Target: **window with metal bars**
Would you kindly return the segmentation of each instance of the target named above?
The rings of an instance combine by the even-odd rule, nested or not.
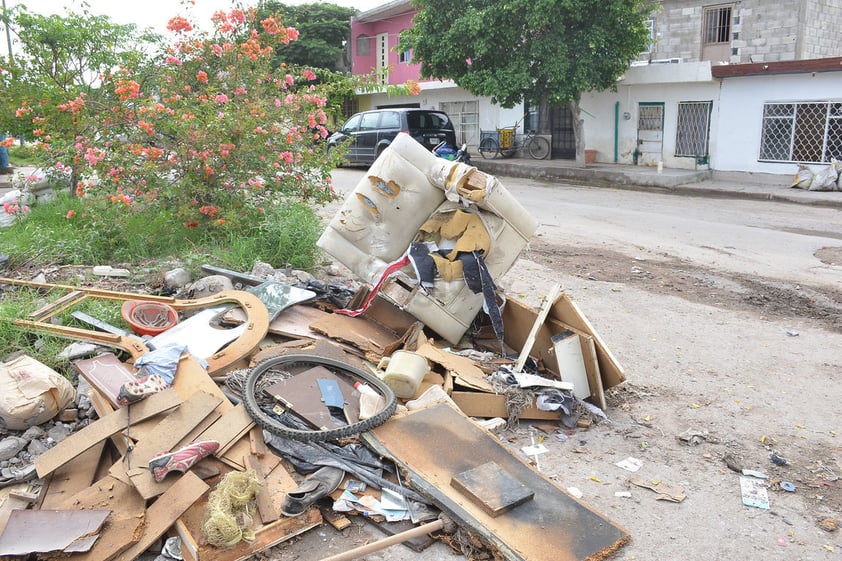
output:
[[[709,156],[709,133],[710,117],[713,101],[703,101],[701,102],[679,102],[678,107],[675,156],[682,157],[693,157],[700,158]]]
[[[842,102],[837,101],[764,103],[763,126],[760,147],[759,159],[765,161],[817,163],[826,163],[833,159],[842,160]]]
[[[705,45],[730,42],[732,14],[733,5],[720,5],[718,6],[706,7],[704,10],[704,16],[703,42]]]
[[[440,106],[441,110],[447,113],[454,125],[458,144],[466,143],[472,145],[478,145],[480,140],[479,122],[478,101],[475,100],[471,101],[449,102],[442,102]]]

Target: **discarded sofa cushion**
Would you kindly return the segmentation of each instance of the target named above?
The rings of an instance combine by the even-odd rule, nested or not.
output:
[[[71,382],[47,366],[26,354],[11,361],[0,364],[0,425],[10,430],[23,430],[50,420],[75,400],[75,389]]]

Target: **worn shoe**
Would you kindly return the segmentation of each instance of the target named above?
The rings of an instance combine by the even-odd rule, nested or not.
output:
[[[1,168],[0,169],[0,175],[10,175],[14,173],[14,168],[10,166],[7,167]]]
[[[321,498],[326,496],[338,488],[345,475],[344,471],[336,467],[324,466],[305,479],[294,491],[287,493],[280,512],[285,516],[290,517],[298,516],[304,513],[308,507]]]
[[[219,442],[210,440],[208,441],[202,441],[193,443],[173,452],[161,454],[151,459],[148,464],[151,472],[156,482],[162,481],[168,473],[175,471],[181,472],[185,472],[202,459],[215,452],[220,448]]]
[[[154,375],[142,376],[133,381],[123,384],[118,392],[117,399],[118,404],[122,405],[126,405],[137,402],[151,394],[160,392],[170,387],[161,375],[153,374]]]

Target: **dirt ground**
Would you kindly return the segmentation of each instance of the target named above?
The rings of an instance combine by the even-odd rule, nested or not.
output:
[[[626,382],[608,391],[608,419],[588,429],[557,430],[525,421],[500,437],[517,453],[536,435],[549,451],[539,457],[540,471],[630,533],[633,539],[611,559],[708,561],[712,559],[750,559],[823,560],[838,559],[842,550],[838,521],[842,518],[842,454],[838,408],[842,393],[837,385],[842,375],[842,292],[705,269],[661,254],[626,254],[621,248],[570,246],[543,233],[534,239],[499,285],[509,295],[535,306],[557,281],[576,302],[625,370]],[[383,537],[360,522],[341,534],[323,526],[257,555],[256,559],[316,560]],[[741,468],[764,473],[769,509],[743,505],[740,486]],[[463,560],[440,543],[420,555],[399,545],[364,557],[370,560],[427,559]],[[828,264],[842,264],[842,248],[822,248],[815,256]],[[632,481],[658,489],[675,488],[685,496],[679,503],[660,499],[657,493]],[[628,457],[641,461],[635,474],[615,465]]]
[[[842,373],[842,292],[708,270],[662,255],[628,255],[616,248],[570,246],[539,235],[501,283],[508,294],[518,295],[534,306],[556,281],[572,296],[625,369],[626,382],[608,391],[608,420],[587,430],[548,435],[543,442],[551,451],[540,458],[541,470],[564,487],[581,490],[583,501],[630,531],[633,540],[613,558],[665,560],[754,559],[837,559],[842,549],[842,538],[837,530],[842,504],[842,469],[837,412],[840,392],[836,383]],[[739,469],[764,472],[769,510],[742,504]],[[680,503],[658,499],[655,492],[631,482],[636,479],[653,484],[679,487],[686,496]],[[842,248],[824,248],[815,255],[825,263],[842,264]],[[643,466],[634,474],[614,465],[629,456],[640,460]],[[524,422],[511,443],[517,448],[530,443]]]

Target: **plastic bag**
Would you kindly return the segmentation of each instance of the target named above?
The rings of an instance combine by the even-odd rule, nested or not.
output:
[[[809,188],[810,191],[833,191],[837,190],[837,184],[838,174],[835,166],[832,164],[823,168],[817,173],[814,176]]]
[[[50,420],[76,399],[76,390],[68,380],[50,368],[31,357],[24,355],[0,365],[0,426],[13,430],[23,430]]]
[[[798,164],[798,169],[791,185],[792,188],[809,189],[813,179],[813,172],[806,166],[802,164]]]

